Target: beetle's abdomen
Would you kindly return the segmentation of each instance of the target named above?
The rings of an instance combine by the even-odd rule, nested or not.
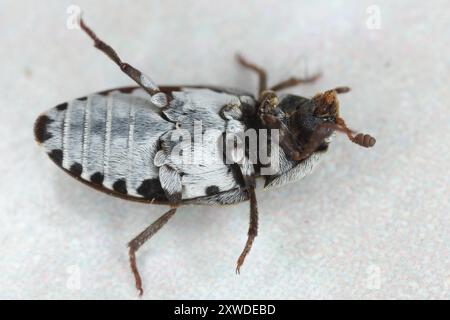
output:
[[[96,94],[59,105],[40,116],[35,125],[35,134],[37,141],[41,143],[53,161],[73,174],[89,182],[123,194],[146,198],[152,197],[156,199],[164,197],[158,178],[158,168],[153,165],[153,158],[157,151],[159,137],[164,133],[173,128],[173,123],[167,121],[160,116],[160,110],[151,104],[149,100],[141,97],[117,92],[104,95]]]

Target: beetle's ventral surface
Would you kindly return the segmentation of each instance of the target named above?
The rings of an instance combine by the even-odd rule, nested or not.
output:
[[[142,282],[136,264],[136,251],[174,215],[177,208],[185,204],[230,204],[250,200],[250,223],[246,245],[238,260],[236,271],[240,270],[257,234],[258,211],[255,193],[256,179],[263,179],[265,189],[299,180],[311,172],[319,162],[331,142],[334,132],[344,132],[352,142],[368,148],[375,144],[375,139],[367,134],[356,133],[348,128],[340,116],[337,94],[347,92],[348,88],[340,87],[317,94],[311,99],[289,94],[277,95],[276,90],[317,80],[319,75],[307,79],[291,78],[267,89],[267,72],[240,56],[238,61],[245,67],[257,72],[260,86],[257,98],[241,90],[202,86],[159,87],[154,84],[142,72],[123,62],[111,47],[103,42],[81,20],[81,27],[94,41],[95,46],[120,66],[121,70],[141,86],[120,88],[92,94],[58,105],[39,116],[35,123],[34,131],[35,137],[56,164],[75,178],[98,190],[129,200],[169,205],[171,209],[130,242],[130,262],[137,288],[142,295]],[[239,134],[251,130],[277,130],[279,141],[269,135],[271,163],[263,163],[260,157],[250,162],[248,143],[237,146],[243,156],[235,159],[230,163],[223,161],[223,155],[212,152],[216,142],[197,143],[195,127],[196,122],[201,122],[204,131],[213,129],[219,133],[217,140],[223,139],[227,133]],[[181,141],[177,138],[181,128],[189,133],[190,147],[182,152],[208,154],[207,161],[181,162],[174,156]],[[276,169],[265,175],[268,164]],[[261,140],[255,148],[261,148]]]

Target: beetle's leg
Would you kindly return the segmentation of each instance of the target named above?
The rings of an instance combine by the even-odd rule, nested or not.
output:
[[[234,136],[229,141],[229,137],[227,137],[226,144],[226,161],[232,161],[239,166],[243,178],[250,202],[250,223],[248,233],[248,237],[244,248],[237,261],[236,272],[238,274],[240,273],[240,269],[247,255],[251,249],[254,239],[257,235],[258,223],[258,216],[257,203],[255,191],[255,187],[256,185],[254,163],[251,161],[255,161],[252,156],[250,150],[248,150],[248,156],[241,157],[239,156],[240,152],[232,152],[237,151]],[[245,148],[240,151],[246,151]],[[238,135],[238,132],[234,133]]]
[[[236,273],[239,274],[241,266],[242,266],[247,255],[250,251],[254,240],[257,235],[258,229],[258,213],[256,196],[255,192],[255,188],[256,187],[252,186],[248,188],[250,204],[250,221],[247,241],[243,250],[237,261]]]
[[[261,93],[267,89],[267,75],[266,71],[262,68],[248,61],[239,54],[237,54],[236,57],[238,61],[242,66],[251,70],[257,73],[259,80],[259,86],[258,90],[259,90],[258,94],[261,95]]]
[[[308,83],[312,83],[319,79],[320,78],[322,74],[320,72],[308,77],[299,78],[295,77],[292,77],[284,81],[282,81],[275,85],[270,88],[270,90],[277,91],[292,87],[301,84]]]
[[[94,46],[98,49],[104,53],[120,67],[122,71],[130,77],[146,91],[152,96],[152,102],[156,103],[159,106],[165,106],[167,103],[167,96],[161,92],[157,85],[147,76],[132,66],[125,62],[123,62],[113,48],[107,44],[97,37],[95,33],[84,23],[83,19],[80,19],[80,25],[81,29],[87,33],[90,38],[94,41]]]
[[[130,264],[132,272],[135,278],[136,286],[139,292],[139,295],[142,296],[143,292],[142,283],[140,275],[137,267],[135,255],[138,249],[158,231],[162,228],[175,213],[178,208],[172,208],[154,222],[137,236],[132,240],[128,243]]]

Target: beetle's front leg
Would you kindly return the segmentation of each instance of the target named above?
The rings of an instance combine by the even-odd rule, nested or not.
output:
[[[168,101],[167,95],[161,91],[158,87],[150,78],[140,71],[127,63],[123,62],[113,48],[98,38],[96,34],[84,23],[83,19],[80,19],[80,25],[81,29],[87,33],[90,38],[94,41],[94,46],[104,53],[120,67],[122,71],[135,81],[140,86],[146,91],[150,94],[152,102],[159,107],[163,107],[167,105]]]
[[[322,74],[320,72],[318,73],[317,73],[312,76],[300,78],[301,77],[292,77],[284,81],[282,81],[271,87],[270,90],[277,91],[289,88],[295,86],[300,85],[298,84],[312,83],[316,81],[320,78]]]

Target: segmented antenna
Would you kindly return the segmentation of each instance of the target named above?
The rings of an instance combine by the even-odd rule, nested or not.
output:
[[[367,148],[370,147],[374,146],[376,142],[376,139],[368,134],[359,133],[351,139],[351,141],[359,145]]]
[[[350,92],[350,87],[344,86],[340,86],[342,87],[337,87],[333,89],[337,94],[341,94]]]
[[[349,129],[342,118],[338,117],[336,120],[335,130],[340,131],[346,133],[350,141],[363,147],[369,148],[370,147],[374,146],[376,142],[376,139],[368,134],[359,133],[354,136],[353,134],[355,133],[353,130]]]

